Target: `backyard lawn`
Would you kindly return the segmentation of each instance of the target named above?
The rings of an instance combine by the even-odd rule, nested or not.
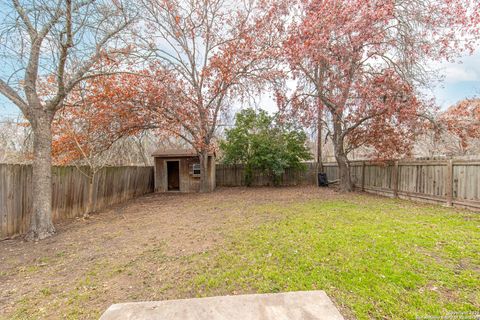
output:
[[[220,189],[212,194],[189,194],[149,195],[100,213],[87,220],[67,221],[58,226],[58,234],[51,239],[35,244],[14,240],[0,241],[0,318],[10,319],[65,318],[96,319],[111,303],[261,292],[275,292],[305,290],[325,290],[347,319],[410,319],[449,315],[474,319],[480,310],[480,214],[467,211],[361,194],[342,195],[331,190],[312,187],[240,189]]]

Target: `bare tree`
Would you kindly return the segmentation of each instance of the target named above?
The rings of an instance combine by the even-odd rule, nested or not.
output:
[[[94,68],[97,61],[108,52],[112,52],[125,47],[121,37],[134,20],[132,14],[127,12],[121,0],[110,1],[82,0],[43,0],[35,1],[6,0],[0,5],[2,9],[0,31],[0,59],[2,66],[0,73],[0,92],[20,109],[25,117],[30,123],[34,137],[33,184],[33,213],[30,224],[30,228],[26,238],[30,240],[41,240],[55,233],[51,215],[51,145],[52,139],[51,124],[55,114],[62,106],[64,100],[72,89],[81,81],[105,72]],[[56,90],[45,95],[39,80],[46,79]]]

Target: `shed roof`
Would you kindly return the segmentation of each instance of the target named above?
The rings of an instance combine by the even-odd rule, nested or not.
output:
[[[163,157],[167,158],[178,157],[194,157],[199,155],[195,149],[159,149],[152,154],[153,157]],[[210,152],[209,155],[215,156],[214,152]]]

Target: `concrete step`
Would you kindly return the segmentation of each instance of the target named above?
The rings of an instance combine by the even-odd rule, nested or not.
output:
[[[257,294],[201,298],[147,302],[138,302],[114,304],[107,309],[100,319],[105,320],[204,320],[344,320],[342,316],[324,291],[302,291],[271,294]]]

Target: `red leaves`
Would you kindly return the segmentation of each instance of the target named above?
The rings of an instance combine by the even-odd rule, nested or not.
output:
[[[440,115],[439,120],[440,125],[446,129],[453,139],[454,147],[456,142],[458,145],[462,154],[466,154],[474,142],[480,140],[480,99],[466,99],[451,107],[446,111]],[[446,150],[450,152],[455,152],[455,150]]]
[[[57,113],[52,125],[54,137],[53,148],[53,155],[57,163],[66,164],[79,160],[91,162],[105,151],[120,138],[124,136],[135,134],[144,129],[152,117],[147,117],[142,107],[148,100],[153,98],[149,95],[159,92],[152,89],[151,73],[145,70],[134,73],[125,71],[103,76],[92,77],[79,84],[71,93],[64,103],[64,108]],[[111,62],[103,59],[101,64],[110,64]]]
[[[478,6],[478,1],[462,0],[422,1],[364,0],[299,0],[297,10],[299,14],[289,28],[289,37],[284,43],[285,56],[298,82],[298,87],[291,100],[290,112],[306,121],[314,121],[319,104],[328,110],[329,115],[326,119],[331,136],[337,136],[336,149],[354,149],[361,146],[368,146],[377,157],[395,157],[408,154],[414,138],[425,126],[423,115],[432,112],[431,104],[421,101],[414,85],[425,79],[422,72],[425,59],[434,60],[449,58],[472,45],[473,40],[464,35],[479,35],[479,25],[470,23],[480,17],[471,9]]]
[[[249,6],[213,1],[146,0],[146,41],[152,51],[151,66],[143,70],[133,68],[136,75],[127,73],[90,79],[80,85],[65,103],[65,109],[54,124],[57,128],[56,151],[66,162],[100,152],[121,134],[130,134],[145,128],[155,128],[184,139],[198,149],[213,147],[218,120],[239,99],[255,94],[285,74],[285,64],[289,65],[298,86],[292,97],[288,100],[285,92],[276,92],[278,103],[284,107],[289,105],[291,113],[306,123],[313,121],[318,110],[328,110],[329,130],[350,148],[368,145],[380,157],[408,153],[408,145],[424,124],[418,115],[429,111],[429,105],[421,102],[414,85],[424,75],[419,73],[426,58],[436,60],[451,57],[460,50],[472,48],[473,37],[478,35],[480,17],[476,0],[403,1],[387,0],[306,0],[288,1],[262,0],[249,2]],[[111,53],[103,52],[101,68],[116,69],[120,63]],[[51,93],[52,77],[41,84],[46,99]],[[121,54],[133,49],[116,50]],[[471,129],[464,134],[475,134]]]
[[[152,99],[148,107],[149,112],[156,114],[161,124],[165,124],[165,130],[185,140],[198,150],[214,147],[216,130],[225,113],[232,108],[235,102],[264,87],[280,73],[272,67],[278,63],[280,29],[283,25],[280,12],[285,12],[286,7],[278,5],[278,1],[271,0],[251,1],[247,3],[215,1],[180,1],[170,0],[158,1],[145,1],[151,9],[152,16],[146,17],[151,21],[148,31],[155,49],[164,53],[156,56],[159,67],[167,68],[171,77],[166,84],[157,84],[151,91],[160,90],[162,98],[156,102]]]

